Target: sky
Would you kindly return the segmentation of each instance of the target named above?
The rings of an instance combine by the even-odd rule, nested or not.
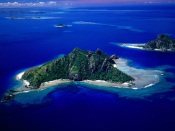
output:
[[[102,5],[113,5],[130,4],[166,4],[171,3],[175,4],[175,0],[0,0],[0,7],[23,7],[27,6],[28,7],[38,7],[51,6],[49,7],[58,6],[63,6],[67,7],[72,6],[85,6]]]

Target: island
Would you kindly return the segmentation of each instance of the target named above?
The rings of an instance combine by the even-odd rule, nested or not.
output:
[[[45,64],[40,67],[36,67],[28,70],[23,74],[22,79],[27,81],[31,84],[27,87],[32,88],[38,88],[40,87],[42,83],[59,79],[68,79],[73,81],[92,80],[102,80],[114,82],[120,82],[122,83],[135,80],[132,77],[122,72],[113,66],[115,63],[113,59],[119,58],[115,55],[110,56],[110,57],[99,49],[98,48],[96,52],[89,51],[85,51],[78,48],[75,48],[71,53],[60,58],[58,58],[49,62]]]
[[[2,102],[6,102],[12,100],[15,96],[17,94],[21,92],[27,92],[33,90],[41,90],[47,88],[51,86],[58,85],[64,83],[78,81],[83,81],[88,83],[92,83],[92,81],[105,82],[111,83],[115,85],[120,86],[120,84],[124,84],[125,87],[128,87],[134,85],[134,81],[135,79],[131,76],[121,71],[117,68],[115,60],[119,59],[119,57],[114,54],[110,56],[109,56],[102,51],[98,48],[95,52],[86,50],[78,49],[80,48],[75,48],[70,54],[57,58],[46,63],[41,66],[34,67],[27,70],[17,75],[17,79],[22,81],[23,85],[15,89],[12,89],[7,92],[4,96],[2,100]]]
[[[58,24],[56,25],[55,26],[55,27],[59,28],[63,28],[68,26],[65,24]]]
[[[162,52],[171,51],[175,51],[175,40],[170,37],[170,36],[163,34],[160,35],[159,34],[156,40],[154,40],[150,41],[145,44],[125,44],[123,43],[119,45],[123,47],[133,48],[146,50],[159,51],[164,51]]]

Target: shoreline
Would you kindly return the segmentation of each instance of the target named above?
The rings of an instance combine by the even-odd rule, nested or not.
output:
[[[97,86],[109,87],[120,88],[128,88],[136,90],[137,89],[141,89],[150,87],[158,83],[159,83],[160,78],[159,78],[162,74],[163,76],[163,71],[147,69],[139,69],[132,67],[128,66],[128,61],[124,59],[120,58],[116,60],[115,61],[116,64],[112,65],[117,68],[123,72],[133,77],[136,80],[132,81],[123,83],[107,82],[109,81],[98,80],[92,81],[94,80],[89,80],[79,81],[82,83],[91,84]]]
[[[112,65],[116,68],[117,68],[123,72],[133,77],[136,80],[132,81],[123,83],[118,83],[101,80],[87,80],[79,81],[77,82],[83,83],[90,84],[98,86],[108,87],[123,88],[137,89],[146,88],[154,85],[159,82],[159,76],[163,75],[162,71],[155,70],[141,69],[137,69],[128,65],[128,61],[124,59],[120,58],[118,59],[116,59],[115,62],[116,64]],[[22,83],[24,84],[14,89],[19,93],[33,91],[40,91],[48,88],[54,86],[58,86],[62,84],[74,82],[68,79],[59,79],[46,82],[42,83],[38,89],[33,89],[29,87],[30,83],[26,80],[21,80],[22,76],[25,72],[25,71],[22,72],[16,75],[16,80],[24,82]]]
[[[142,50],[147,50],[142,47],[138,47],[140,46],[143,46],[147,43],[137,44],[126,43],[123,43],[119,44],[119,46],[129,48],[139,49]]]
[[[127,88],[135,90],[140,89],[147,88],[152,86],[158,83],[161,75],[163,75],[163,71],[146,69],[139,69],[132,67],[131,68],[128,64],[128,61],[125,59],[120,58],[118,59],[114,59],[115,63],[116,64],[113,64],[114,67],[129,75],[135,79],[134,81],[130,81],[123,83],[112,82],[108,81],[100,80],[90,80],[76,81],[76,82],[88,84],[93,85],[100,87],[105,88],[105,91],[108,87],[119,88]],[[23,84],[18,87],[10,89],[9,90],[5,95],[3,99],[2,98],[2,102],[6,102],[13,99],[17,94],[26,93],[33,91],[38,91],[38,92],[49,88],[55,86],[57,86],[68,83],[73,83],[74,81],[67,79],[58,79],[41,83],[40,87],[36,89],[31,87],[30,88],[30,83],[26,80],[22,80],[22,77],[25,72],[26,71],[23,71],[16,75],[16,80],[23,82],[21,83]]]
[[[153,50],[149,49],[145,49],[141,46],[143,46],[147,43],[136,44],[126,43],[122,43],[118,45],[121,47],[130,48],[142,50],[149,51],[153,51],[166,52],[173,52],[173,51],[169,49],[165,51],[164,51],[160,49],[155,49]]]
[[[140,89],[147,88],[159,83],[160,76],[163,75],[163,71],[147,69],[139,69],[132,67],[131,68],[128,64],[128,62],[126,59],[118,58],[120,59],[115,59],[115,64],[113,64],[114,67],[129,75],[135,79],[134,81],[131,81],[123,83],[112,82],[108,81],[100,80],[90,80],[76,81],[76,82],[88,84],[97,86],[101,88],[101,90],[105,90],[111,87],[114,88],[127,88],[135,90]],[[55,86],[57,86],[68,83],[73,83],[74,81],[67,79],[58,79],[41,83],[40,87],[36,89],[32,87],[30,87],[30,83],[26,80],[22,80],[22,75],[26,72],[24,71],[16,75],[16,79],[17,81],[21,81],[22,83],[23,84],[18,87],[9,89],[9,91],[7,92],[2,100],[2,102],[5,102],[13,99],[17,94],[26,93],[33,91],[38,91],[38,92],[49,88]]]

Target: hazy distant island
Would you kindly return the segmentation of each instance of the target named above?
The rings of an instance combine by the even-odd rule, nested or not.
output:
[[[161,51],[165,51],[163,52],[170,51],[175,51],[175,40],[170,37],[170,36],[164,34],[160,34],[162,35],[159,35],[157,39],[155,40],[150,41],[145,44],[120,44],[121,46],[130,48],[134,48],[146,50]]]
[[[8,16],[10,17],[5,17],[6,19],[15,20],[40,20],[53,19],[57,19],[61,17],[57,17],[43,16],[38,16],[34,17],[30,16],[23,17],[13,16]]]

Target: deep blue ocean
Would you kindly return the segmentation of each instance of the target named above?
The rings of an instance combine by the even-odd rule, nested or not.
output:
[[[156,39],[159,34],[166,34],[175,39],[175,5],[146,5],[144,6],[126,6],[82,8],[59,9],[45,8],[28,8],[24,9],[20,8],[16,9],[12,8],[6,9],[0,9],[0,98],[2,98],[5,92],[9,89],[17,86],[21,83],[15,80],[16,74],[28,68],[42,64],[57,57],[61,54],[67,54],[77,47],[86,50],[96,50],[98,47],[109,55],[115,54],[121,57],[129,60],[129,65],[136,68],[145,69],[160,70],[164,72],[164,76],[161,76],[160,83],[148,88],[136,90],[130,89],[114,89],[109,87],[105,89],[89,85],[77,83],[71,84],[67,84],[57,87],[50,88],[39,93],[33,92],[17,95],[13,101],[0,104],[0,130],[3,131],[44,131],[48,130],[65,131],[175,131],[175,52],[156,52],[125,48],[118,46],[119,43],[145,43],[151,40]],[[69,25],[65,28],[56,28],[55,25],[60,23]]]

